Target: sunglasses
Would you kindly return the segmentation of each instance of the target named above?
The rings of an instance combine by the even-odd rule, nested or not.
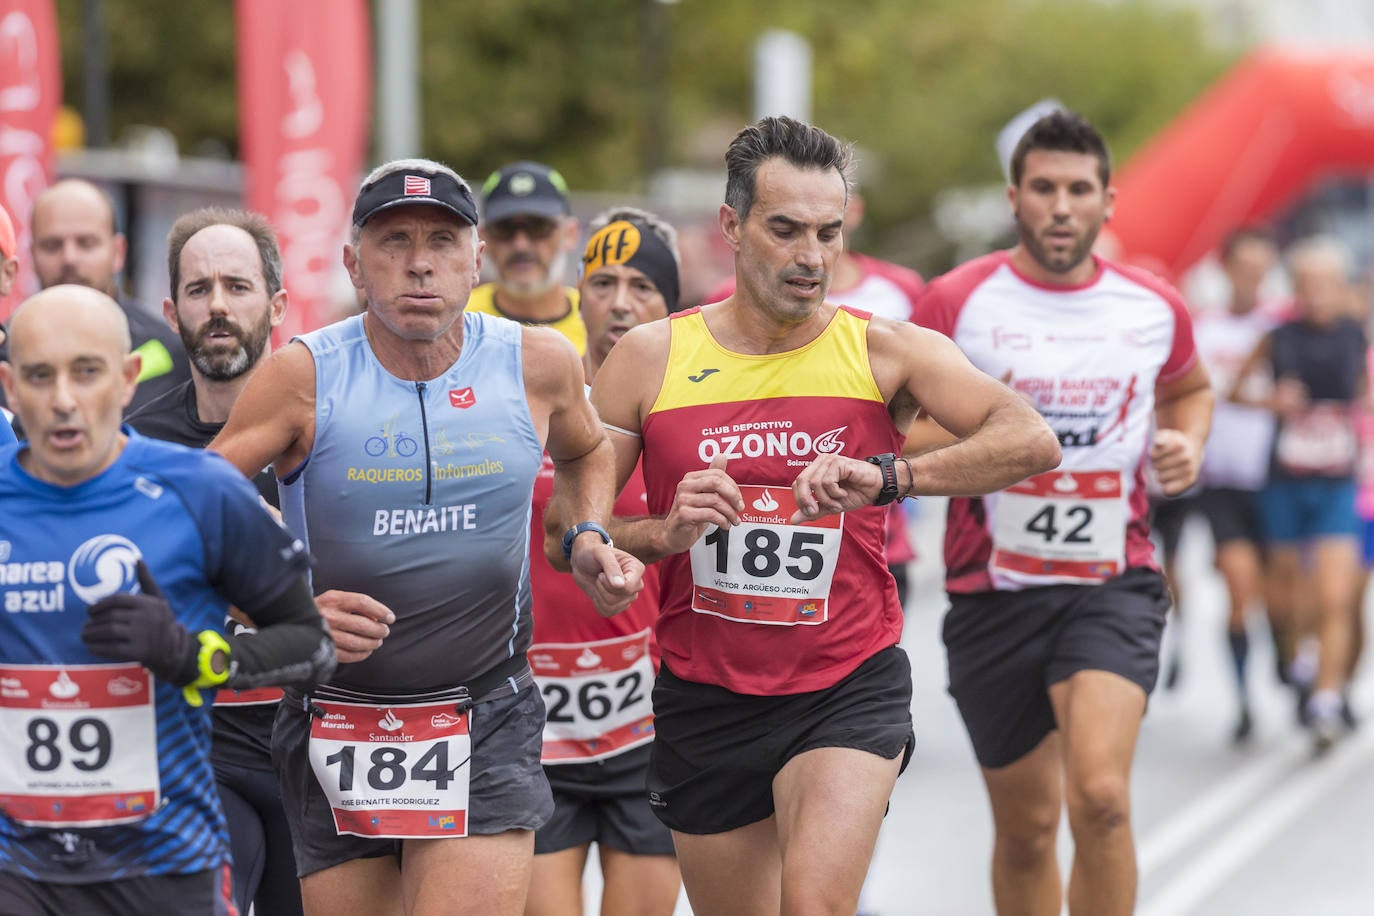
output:
[[[559,223],[551,219],[535,217],[527,217],[502,220],[488,224],[486,228],[488,236],[494,240],[504,242],[513,240],[518,234],[523,233],[530,239],[537,241],[546,239],[557,230]]]

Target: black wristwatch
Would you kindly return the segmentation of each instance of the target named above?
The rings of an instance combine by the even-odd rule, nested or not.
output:
[[[565,559],[571,561],[573,541],[581,534],[590,531],[597,533],[606,545],[614,546],[611,536],[600,524],[590,521],[584,521],[567,530],[562,538],[562,548]]]
[[[879,467],[882,475],[882,487],[872,505],[879,506],[887,505],[897,500],[899,493],[899,487],[897,473],[895,468],[896,456],[892,453],[883,453],[866,458],[866,461]]]

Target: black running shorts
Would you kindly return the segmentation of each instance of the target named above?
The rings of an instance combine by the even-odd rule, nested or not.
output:
[[[1209,523],[1215,544],[1220,545],[1233,541],[1244,541],[1259,545],[1264,542],[1262,521],[1260,515],[1258,494],[1253,491],[1231,488],[1212,488],[1203,491],[1197,500],[1198,507]]]
[[[1162,574],[1146,568],[1133,568],[1099,585],[1055,585],[1016,591],[995,591],[950,595],[951,606],[942,628],[948,653],[949,689],[964,720],[979,764],[988,769],[1009,765],[1031,751],[1057,726],[1047,688],[1082,670],[1099,670],[1117,674],[1140,686],[1149,695],[1158,676],[1160,643],[1170,602]]]
[[[600,761],[546,766],[545,771],[553,791],[554,811],[552,818],[535,833],[535,854],[548,854],[596,842],[604,847],[635,855],[674,855],[671,833],[654,815],[649,806],[646,791],[646,777],[651,745],[646,745]]]
[[[83,884],[38,882],[9,872],[0,871],[0,914],[7,916],[74,916],[78,914],[156,914],[170,916],[229,916],[233,911],[230,871],[227,864],[218,868],[192,874],[147,876]]]
[[[829,747],[853,748],[891,760],[903,754],[902,769],[908,763],[915,740],[910,712],[912,688],[909,659],[901,648],[894,646],[876,653],[833,687],[813,692],[779,696],[742,695],[720,687],[681,680],[663,664],[654,689],[655,731],[648,781],[650,804],[658,818],[673,830],[689,834],[711,834],[729,831],[765,819],[774,813],[773,779],[788,761],[806,751]]]

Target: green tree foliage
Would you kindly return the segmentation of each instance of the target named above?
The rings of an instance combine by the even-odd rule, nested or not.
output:
[[[814,48],[814,121],[857,143],[865,155],[865,176],[882,191],[869,194],[868,247],[910,252],[905,240],[942,188],[1001,181],[992,140],[1009,117],[1042,97],[1055,96],[1096,121],[1122,162],[1224,70],[1232,56],[1206,43],[1199,18],[1185,6],[1141,0],[757,0],[692,0],[656,5],[657,0],[607,0],[575,4],[560,0],[504,0],[496,3],[420,0],[424,151],[479,179],[501,163],[524,156],[555,163],[578,189],[631,190],[643,188],[646,151],[658,150],[665,164],[719,166],[725,141],[752,117],[753,44],[767,28],[790,28],[807,38]],[[186,3],[181,0],[104,0],[109,32],[113,134],[134,123],[166,126],[187,151],[208,140],[236,149],[234,33],[231,2]],[[80,106],[82,0],[58,0],[67,99]],[[646,47],[651,15],[667,28],[662,47]]]
[[[131,125],[150,125],[168,128],[176,137],[182,150],[190,153],[208,142],[235,150],[237,130],[235,37],[232,1],[226,0],[204,3],[181,0],[102,0],[107,36],[111,137],[118,140]],[[65,104],[80,111],[83,106],[84,15],[88,0],[57,0]]]

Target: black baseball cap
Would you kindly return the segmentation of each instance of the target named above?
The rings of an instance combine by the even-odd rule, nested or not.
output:
[[[361,226],[376,213],[395,207],[416,204],[434,205],[447,209],[469,225],[476,225],[478,221],[477,208],[471,192],[466,183],[443,172],[432,173],[403,169],[387,174],[361,189],[356,199],[352,217],[353,226]]]
[[[517,216],[535,216],[556,219],[570,214],[567,183],[559,172],[545,165],[530,161],[520,161],[505,166],[489,176],[483,187],[484,219],[490,223]]]

